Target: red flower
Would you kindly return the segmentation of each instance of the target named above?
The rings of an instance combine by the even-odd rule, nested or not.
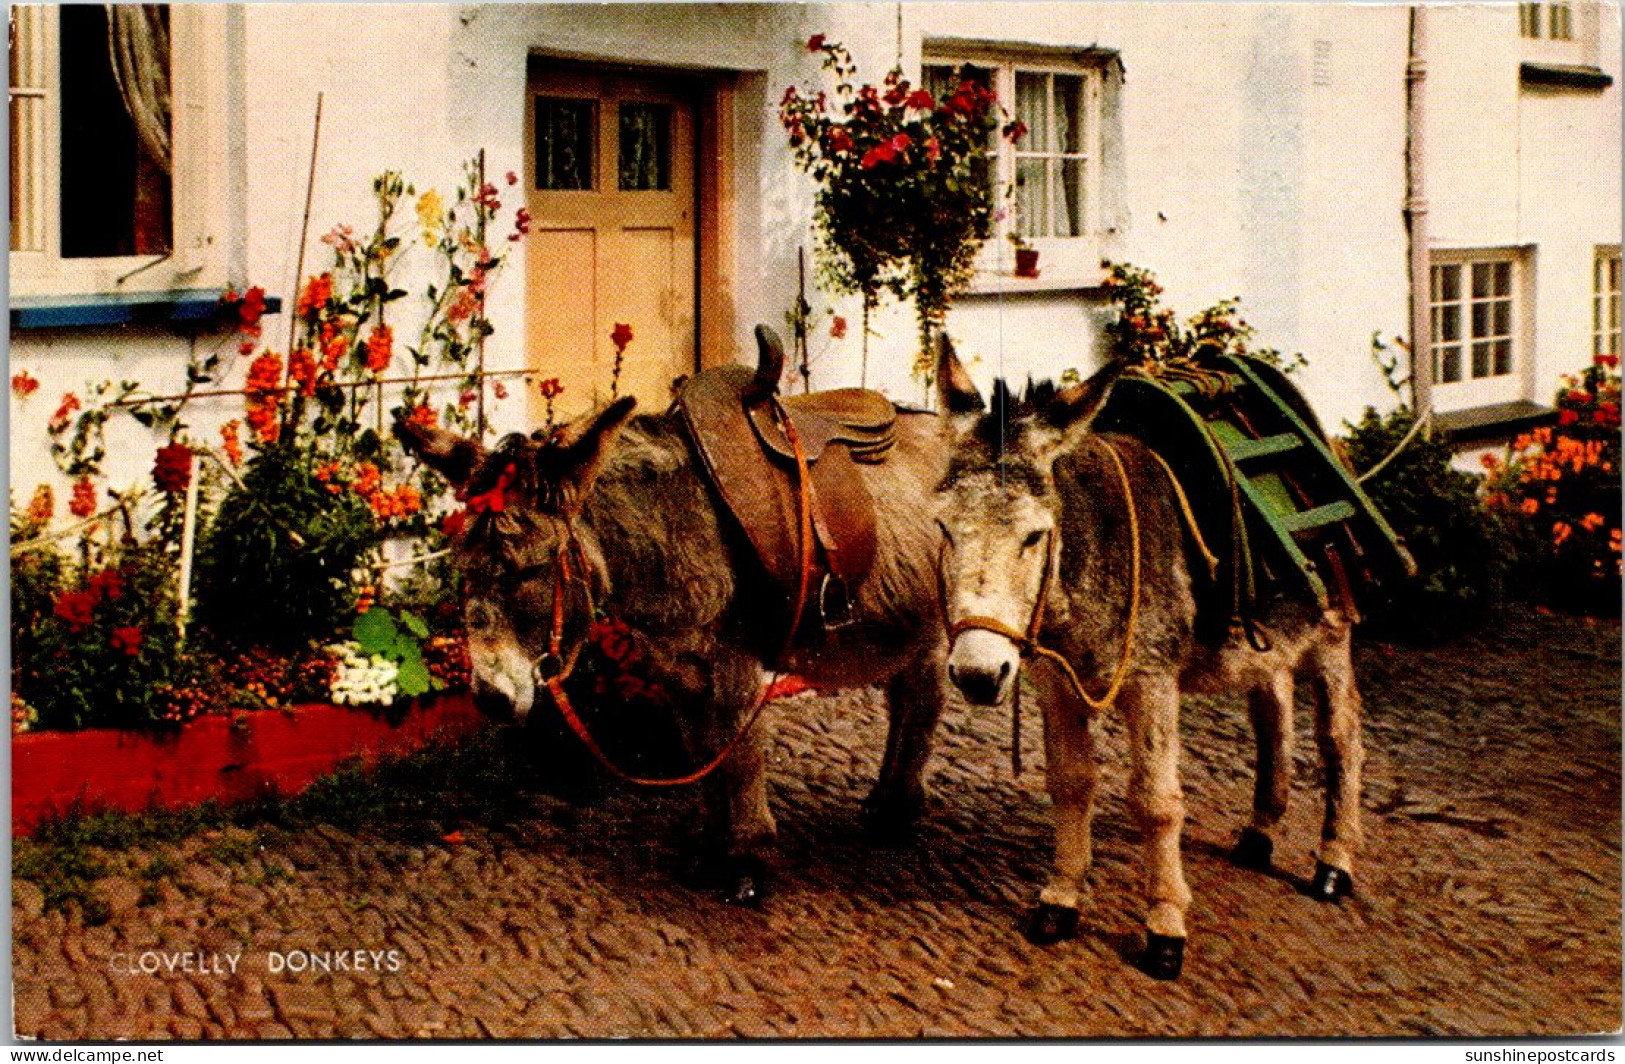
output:
[[[834,128],[828,134],[828,150],[837,153],[843,153],[853,151],[854,144],[849,134],[844,129]]]
[[[392,359],[392,329],[386,325],[379,325],[374,327],[366,341],[366,365],[370,371],[381,372],[387,369]]]
[[[25,369],[13,375],[11,379],[11,387],[14,394],[20,398],[26,398],[39,388],[40,382]]]
[[[563,393],[564,389],[558,378],[550,378],[539,383],[539,389],[542,396],[546,399],[552,399],[556,398]]]
[[[513,481],[516,471],[515,465],[509,464],[501,473],[496,484],[487,491],[466,497],[467,510],[471,513],[494,512],[504,512],[506,505],[505,493]]]
[[[617,350],[622,351],[633,341],[633,332],[629,324],[616,323],[610,337]]]
[[[59,432],[66,428],[70,421],[73,413],[81,408],[80,400],[72,393],[65,393],[59,407],[50,420],[47,428],[52,432]]]
[[[817,53],[823,50],[825,46],[826,38],[826,34],[815,34],[808,39],[806,47],[809,53]]]
[[[506,183],[510,186],[516,185],[519,179],[517,174],[513,171],[509,170],[505,175]]]
[[[940,141],[934,136],[927,139],[925,143],[927,159],[930,163],[935,164],[941,156]]]
[[[1020,140],[1028,133],[1028,128],[1024,122],[1018,120],[1005,126],[1003,132],[1004,136],[1010,140],[1012,144],[1019,144]]]
[[[517,242],[529,233],[532,223],[532,218],[527,208],[520,207],[515,213],[515,231],[509,236],[509,240]]]
[[[1579,416],[1577,412],[1571,409],[1564,409],[1560,411],[1558,420],[1560,425],[1566,426],[1571,425],[1579,420]]]
[[[501,209],[501,204],[498,198],[498,191],[494,185],[486,182],[478,191],[474,198],[474,202],[479,206],[493,213]]]
[[[70,631],[77,633],[92,623],[94,607],[96,603],[94,596],[88,591],[71,591],[63,594],[57,598],[53,604],[53,614],[69,626]]]
[[[469,518],[468,512],[464,510],[458,510],[447,513],[442,519],[440,529],[445,536],[454,538],[461,535],[466,529]]]
[[[247,329],[257,329],[266,308],[266,296],[264,288],[260,286],[252,286],[245,292],[238,307],[240,325]]]
[[[506,399],[508,394],[505,384],[501,381],[492,381],[492,391],[495,398],[499,400]]]
[[[122,597],[124,589],[123,575],[117,569],[104,569],[90,576],[86,583],[86,587],[93,600],[98,602],[103,600],[116,601]]]
[[[837,339],[841,339],[846,336],[848,321],[842,316],[837,315],[833,317],[831,324],[830,333],[833,338]]]
[[[1611,369],[1619,367],[1620,361],[1620,356],[1610,353],[1603,353],[1594,356],[1594,363]]]
[[[917,89],[908,96],[906,102],[907,107],[918,110],[931,110],[934,106],[935,102],[930,92],[924,89]]]
[[[113,648],[124,652],[127,656],[134,657],[139,654],[143,635],[141,628],[132,626],[114,628],[110,641]]]
[[[159,489],[167,493],[178,493],[186,490],[191,480],[192,451],[186,445],[176,442],[172,442],[157,450],[152,475],[154,482]]]
[[[88,518],[96,512],[96,490],[89,477],[82,477],[74,483],[69,508],[70,513],[74,516],[82,518]]]
[[[442,836],[442,841],[448,844],[457,845],[465,842],[465,835],[459,830],[457,830]]]
[[[466,390],[460,393],[458,400],[459,407],[466,409],[477,401],[477,393],[471,390]]]

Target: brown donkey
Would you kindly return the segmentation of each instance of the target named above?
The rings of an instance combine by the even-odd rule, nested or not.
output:
[[[790,610],[717,498],[676,415],[631,417],[634,401],[624,398],[552,435],[509,436],[488,452],[475,441],[401,422],[395,430],[411,450],[483,506],[454,547],[463,577],[475,696],[488,713],[507,719],[554,711],[546,662],[574,661],[597,609],[626,623],[646,650],[650,670],[677,708],[690,762],[697,766],[729,751],[704,786],[710,838],[725,846],[726,898],[752,904],[765,893],[765,857],[777,832],[766,794],[766,717],[745,730],[771,669],[791,671],[822,687],[884,685],[891,715],[881,776],[864,804],[870,829],[886,837],[906,832],[924,805],[922,774],[945,697],[943,668],[946,646],[935,568],[942,541],[927,504],[946,467],[947,444],[933,415],[898,413],[895,446],[883,463],[859,467],[876,510],[876,557],[867,576],[851,595],[850,621],[837,628],[806,622],[784,655]]]
[[[1129,436],[1091,433],[1090,423],[1108,397],[1118,367],[1060,392],[1013,399],[1000,382],[990,413],[949,346],[942,344],[938,387],[955,451],[938,492],[938,517],[949,542],[941,565],[951,639],[948,675],[972,704],[997,705],[1010,697],[1025,652],[1031,656],[1044,719],[1046,778],[1057,822],[1054,865],[1031,916],[1027,937],[1041,945],[1074,935],[1092,857],[1091,822],[1097,763],[1090,724],[1095,710],[1119,706],[1127,719],[1131,762],[1127,801],[1142,830],[1148,899],[1146,970],[1156,978],[1176,979],[1183,962],[1189,892],[1182,873],[1179,843],[1185,812],[1178,773],[1180,693],[1245,691],[1258,745],[1252,819],[1232,855],[1243,866],[1268,867],[1273,846],[1269,834],[1285,813],[1290,786],[1294,679],[1304,675],[1315,691],[1317,736],[1326,776],[1325,818],[1312,894],[1333,901],[1352,891],[1352,862],[1360,843],[1361,711],[1350,654],[1351,616],[1307,602],[1277,599],[1258,620],[1268,651],[1255,650],[1238,634],[1220,646],[1203,645],[1192,634],[1196,610],[1180,503],[1167,471],[1145,445]]]

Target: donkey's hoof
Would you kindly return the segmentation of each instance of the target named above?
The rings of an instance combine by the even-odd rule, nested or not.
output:
[[[1171,937],[1148,932],[1146,951],[1142,962],[1144,971],[1154,979],[1169,981],[1177,979],[1181,975],[1186,939],[1179,937]]]
[[[894,799],[890,800],[871,798],[863,802],[862,821],[865,837],[870,844],[882,848],[900,848],[908,846],[916,840],[921,813],[920,803]]]
[[[1238,840],[1230,854],[1231,861],[1239,867],[1261,872],[1270,870],[1272,864],[1273,842],[1266,834],[1250,826],[1243,829]]]
[[[1310,890],[1311,896],[1322,902],[1337,902],[1344,898],[1352,896],[1354,892],[1353,878],[1350,873],[1323,862],[1317,861],[1316,870]]]
[[[769,893],[767,865],[760,857],[730,857],[724,870],[723,899],[728,904],[741,907],[760,908]]]
[[[1026,932],[1026,938],[1034,945],[1045,946],[1076,936],[1079,919],[1078,909],[1041,902],[1033,909]]]

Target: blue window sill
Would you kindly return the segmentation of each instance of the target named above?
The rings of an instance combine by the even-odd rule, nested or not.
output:
[[[10,326],[13,331],[31,329],[116,326],[130,324],[152,325],[220,323],[224,325],[233,323],[235,315],[220,303],[223,289],[202,289],[159,292],[69,296],[15,297],[10,302]],[[279,297],[267,297],[265,313],[279,313],[282,302]]]

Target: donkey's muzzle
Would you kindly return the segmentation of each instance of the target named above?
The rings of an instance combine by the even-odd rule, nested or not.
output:
[[[956,668],[950,664],[949,677],[971,704],[990,706],[1000,703],[1007,682],[1013,670],[1010,661],[1000,662],[996,668],[978,667]]]

